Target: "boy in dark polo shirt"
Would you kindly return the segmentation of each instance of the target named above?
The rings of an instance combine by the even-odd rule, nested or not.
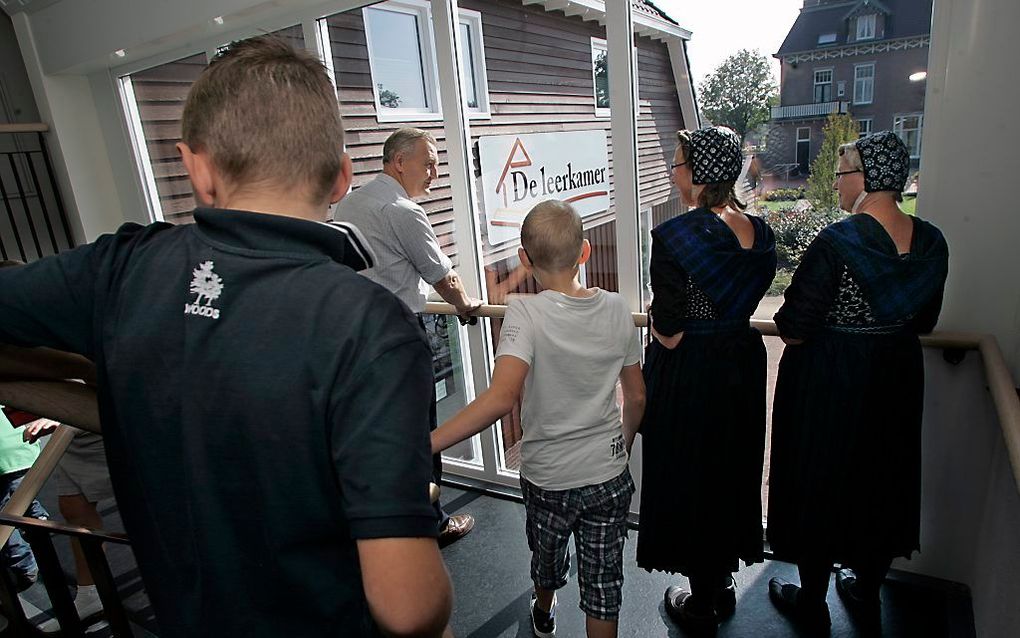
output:
[[[0,342],[57,348],[83,354],[97,363],[101,421],[116,495],[163,636],[316,636],[439,635],[450,614],[450,584],[436,544],[436,518],[427,496],[431,469],[428,416],[431,397],[431,355],[416,320],[396,297],[354,272],[372,263],[354,227],[324,223],[330,205],[346,193],[353,171],[343,143],[335,93],[320,62],[274,39],[260,38],[235,44],[213,61],[191,90],[183,115],[181,154],[199,202],[194,226],[130,225],[75,250],[0,273]]]

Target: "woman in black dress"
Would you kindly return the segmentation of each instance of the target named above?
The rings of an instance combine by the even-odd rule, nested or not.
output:
[[[846,605],[862,622],[873,626],[879,619],[879,587],[893,558],[919,550],[921,420],[923,392],[923,365],[918,333],[930,332],[937,322],[948,265],[948,249],[941,232],[931,224],[903,213],[898,206],[908,175],[909,153],[897,135],[885,130],[841,147],[836,182],[841,207],[854,214],[824,229],[806,251],[774,321],[787,345],[780,366],[774,403],[767,538],[776,557],[798,563],[801,587],[772,578],[768,591],[775,606],[808,628],[825,629],[831,624],[825,600],[832,563],[842,564],[835,583]]]
[[[650,272],[654,297],[650,311],[654,339],[647,348],[644,372],[649,396],[643,424],[643,486],[637,560],[641,567],[689,576],[690,592],[674,585],[665,592],[665,606],[671,618],[690,631],[715,632],[719,618],[734,613],[735,595],[732,573],[738,569],[738,561],[759,562],[763,556],[760,491],[765,437],[766,353],[760,333],[749,326],[749,318],[774,278],[776,267],[775,239],[770,228],[762,219],[742,213],[746,207],[734,194],[734,184],[741,171],[742,157],[739,138],[727,128],[708,128],[691,133],[680,131],[671,177],[686,202],[697,202],[698,207],[653,229]]]

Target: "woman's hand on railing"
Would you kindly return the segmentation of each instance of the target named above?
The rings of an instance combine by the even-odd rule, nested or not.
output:
[[[655,330],[653,325],[650,329],[651,333],[656,340],[667,349],[672,350],[678,346],[683,337],[683,332],[679,332],[672,336],[668,337],[662,335]]]

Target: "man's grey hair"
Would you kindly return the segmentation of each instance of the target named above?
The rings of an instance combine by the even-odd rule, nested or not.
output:
[[[409,127],[405,127],[397,130],[388,137],[383,146],[383,160],[384,164],[392,162],[398,154],[413,150],[418,140],[423,139],[436,146],[436,139],[428,132],[421,129]]]

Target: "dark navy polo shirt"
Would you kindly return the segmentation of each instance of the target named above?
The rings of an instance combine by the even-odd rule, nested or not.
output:
[[[356,273],[369,259],[352,231],[341,226],[239,211],[198,209],[193,226],[129,225],[86,246],[21,267],[0,270],[0,341],[29,346],[47,346],[82,354],[97,362],[101,416],[111,474],[119,507],[163,636],[353,636],[377,634],[363,595],[355,539],[436,536],[437,522],[427,494],[430,477],[429,408],[432,395],[431,353],[415,318],[395,296]]]

